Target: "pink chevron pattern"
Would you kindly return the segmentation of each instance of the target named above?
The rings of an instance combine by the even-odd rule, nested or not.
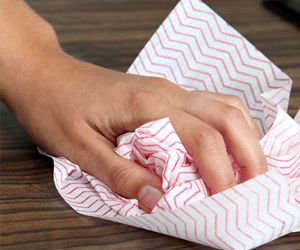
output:
[[[114,221],[158,232],[220,249],[251,249],[291,232],[300,229],[300,125],[286,114],[291,86],[291,80],[244,38],[207,6],[199,0],[182,0],[170,14],[149,41],[129,69],[129,73],[163,77],[188,90],[204,90],[237,95],[244,101],[264,136],[260,142],[267,159],[269,172],[212,196],[194,165],[192,157],[186,151],[168,118],[150,122],[138,128],[135,132],[122,135],[118,138],[118,145],[114,151],[123,157],[136,162],[161,176],[164,196],[149,215],[138,208],[137,200],[122,197],[111,190],[99,180],[83,171],[76,165],[62,157],[52,157],[54,164],[54,180],[57,190],[65,201],[78,213]],[[239,168],[228,151],[237,180],[239,178]]]
[[[183,0],[176,7],[159,28],[147,44],[129,69],[128,73],[162,77],[191,90],[206,90],[228,94],[234,94],[240,97],[245,102],[262,133],[266,132],[274,120],[274,113],[272,107],[278,105],[287,111],[291,82],[290,78],[274,65],[251,44],[201,1],[195,0]],[[272,100],[271,108],[266,102],[266,98]],[[260,96],[265,92],[270,92],[267,97]]]

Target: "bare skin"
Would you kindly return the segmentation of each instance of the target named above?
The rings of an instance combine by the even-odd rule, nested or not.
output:
[[[131,75],[107,69],[78,60],[64,53],[60,47],[53,29],[49,24],[35,13],[22,0],[0,0],[0,31],[1,35],[0,58],[0,98],[8,106],[24,129],[35,143],[50,154],[65,157],[77,164],[85,171],[97,177],[116,192],[128,198],[137,198],[141,207],[149,212],[161,196],[161,179],[137,164],[120,157],[113,151],[118,136],[152,120],[168,117],[189,153],[194,157],[195,163],[200,170],[203,178],[213,193],[219,192],[235,185],[236,181],[226,151],[227,145],[241,168],[242,182],[267,171],[266,161],[259,143],[260,135],[249,113],[238,97],[206,92],[188,92],[165,80],[157,78]]]

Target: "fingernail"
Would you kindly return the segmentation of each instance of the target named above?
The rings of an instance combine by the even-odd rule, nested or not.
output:
[[[140,190],[138,194],[138,198],[141,203],[146,206],[150,209],[152,210],[158,202],[161,199],[162,195],[161,191],[156,188],[152,186],[146,185]]]

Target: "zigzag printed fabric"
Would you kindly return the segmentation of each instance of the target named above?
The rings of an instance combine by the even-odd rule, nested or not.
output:
[[[137,200],[124,198],[113,192],[98,179],[82,171],[79,166],[62,157],[52,157],[54,164],[54,181],[57,189],[61,196],[73,209],[79,213],[130,225],[165,234],[220,249],[251,249],[294,231],[300,230],[300,125],[286,113],[292,80],[204,3],[198,0],[182,0],[168,16],[146,45],[129,69],[129,73],[165,78],[184,88],[191,90],[203,90],[236,95],[243,100],[264,137],[259,141],[267,158],[269,171],[259,176],[220,193],[211,196],[193,164],[193,160],[184,147],[167,117],[159,120],[150,122],[138,128],[132,133],[127,133],[119,137],[116,153],[128,159],[136,161],[144,167],[159,174],[162,179],[162,188],[166,193],[149,215],[138,208]],[[232,165],[238,177],[238,168],[232,158]]]

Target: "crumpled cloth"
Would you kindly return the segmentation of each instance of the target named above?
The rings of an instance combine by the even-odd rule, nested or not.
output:
[[[193,163],[193,159],[186,151],[168,118],[150,122],[138,128],[134,132],[121,135],[118,139],[118,145],[115,150],[117,154],[136,162],[161,176],[164,195],[149,215],[138,208],[137,200],[124,198],[112,191],[98,179],[82,171],[79,166],[62,157],[52,157],[54,164],[54,181],[57,189],[61,196],[73,209],[79,213],[130,225],[177,237],[205,245],[221,249],[251,249],[294,231],[300,230],[300,114],[294,120],[286,113],[292,80],[278,68],[212,10],[199,0],[182,0],[178,4],[151,38],[129,69],[128,73],[163,77],[188,90],[204,90],[237,95],[244,101],[263,136],[260,142],[267,159],[269,171],[261,175],[215,195],[211,195]],[[238,166],[228,152],[237,179],[239,175]]]

